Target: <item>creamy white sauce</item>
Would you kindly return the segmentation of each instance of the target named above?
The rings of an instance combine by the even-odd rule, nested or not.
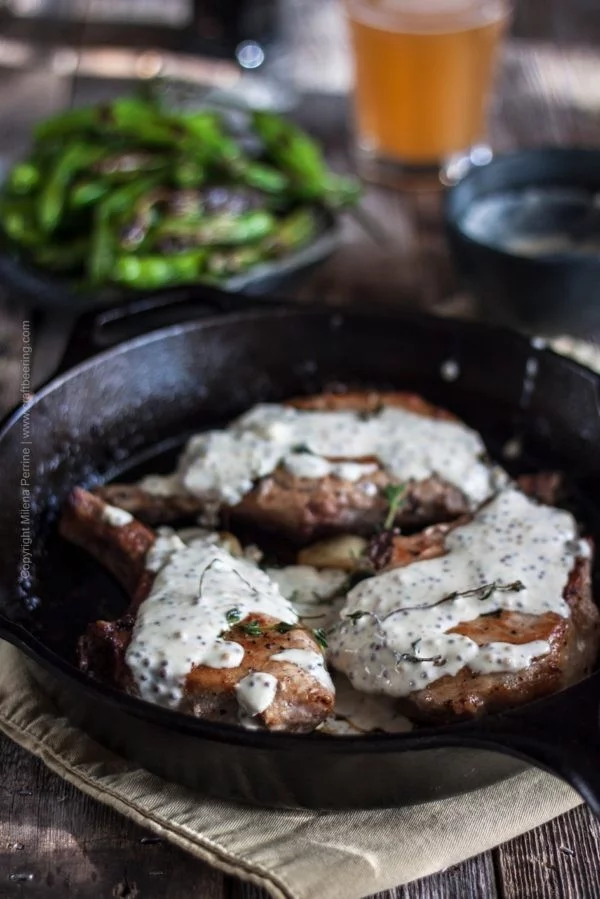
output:
[[[331,462],[321,456],[305,453],[291,453],[285,456],[283,460],[284,467],[297,477],[310,478],[320,478],[330,475],[346,481],[355,482],[362,478],[372,474],[378,470],[378,466],[373,463]]]
[[[304,605],[328,600],[337,595],[347,582],[348,578],[347,572],[331,568],[318,569],[307,565],[294,565],[281,568],[266,568],[266,574],[278,585],[282,595],[296,605]]]
[[[121,527],[130,524],[134,520],[133,515],[123,509],[107,504],[104,507],[102,514],[102,520],[106,523],[114,527]]]
[[[327,629],[338,619],[339,609],[342,602],[348,580],[347,572],[336,569],[318,569],[305,565],[294,565],[279,569],[267,568],[266,572],[279,586],[281,592],[291,603],[303,624],[309,629],[323,628]]]
[[[232,622],[227,615],[235,609],[240,621],[253,613],[262,613],[292,625],[299,619],[292,606],[281,594],[278,588],[263,571],[245,560],[236,558],[217,546],[200,542],[190,546],[177,547],[165,555],[163,565],[158,569],[150,595],[140,606],[126,660],[142,699],[175,708],[181,704],[186,677],[199,664],[217,668],[237,668],[243,660],[244,650],[240,644],[222,639],[220,635],[230,629]]]
[[[491,644],[480,647],[468,637],[447,631],[462,623],[502,609],[536,615],[552,612],[567,618],[571,612],[562,594],[579,550],[575,521],[569,513],[538,504],[513,488],[503,491],[477,514],[472,522],[449,533],[446,538],[447,555],[389,571],[360,583],[349,593],[340,613],[340,620],[329,636],[329,658],[334,666],[345,673],[358,690],[405,697],[446,675],[455,675],[466,665],[479,672],[510,671],[527,666],[531,659],[548,651],[548,645],[538,641],[515,648],[506,644]],[[481,590],[478,594],[444,599],[453,593],[473,590],[494,583],[505,586],[521,581],[524,590]]]
[[[492,495],[496,488],[497,471],[481,461],[486,450],[480,436],[462,423],[429,418],[403,409],[386,406],[380,412],[365,416],[351,411],[322,411],[302,410],[275,404],[257,405],[225,430],[207,432],[191,438],[181,458],[175,476],[142,481],[144,488],[160,494],[165,491],[190,493],[209,503],[235,505],[251,490],[255,481],[271,473],[282,462],[304,477],[320,477],[329,472],[345,480],[355,481],[368,476],[377,468],[372,463],[328,461],[332,459],[357,460],[373,456],[391,476],[400,480],[422,480],[436,474],[460,488],[474,507]]]
[[[331,691],[335,690],[331,677],[325,665],[325,661],[321,653],[315,651],[296,649],[287,649],[275,654],[271,656],[271,660],[287,662],[293,664],[311,674],[322,686]]]
[[[156,496],[169,497],[176,495],[182,492],[180,483],[176,473],[165,476],[155,474],[147,476],[140,480],[139,485],[142,489],[151,494]]]
[[[167,526],[157,528],[157,539],[147,554],[145,566],[147,570],[156,572],[166,563],[173,553],[186,547],[199,547],[216,546],[228,551],[227,538],[220,533],[216,531],[198,527],[192,527],[181,529],[176,531]],[[249,561],[256,561],[253,557],[256,547],[248,547],[249,553],[244,552],[244,557]]]
[[[358,692],[343,675],[337,673],[333,678],[336,692],[335,709],[319,729],[320,732],[343,736],[379,731],[394,733],[410,731],[413,726],[409,719],[398,712],[396,701],[390,697],[371,695]]]
[[[152,572],[157,572],[163,567],[175,552],[185,549],[186,544],[175,532],[168,528],[161,528],[157,533],[157,537],[154,543],[146,555],[145,564],[146,569]]]
[[[515,644],[496,642],[484,645],[476,656],[470,660],[469,667],[475,674],[488,674],[492,673],[518,671],[528,667],[534,659],[547,654],[551,648],[549,643],[542,639],[523,644]]]
[[[240,680],[235,689],[238,703],[243,716],[253,717],[265,711],[272,703],[276,694],[278,683],[277,677],[263,672],[253,672]]]

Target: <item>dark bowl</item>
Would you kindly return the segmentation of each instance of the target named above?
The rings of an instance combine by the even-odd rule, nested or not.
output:
[[[9,293],[27,301],[33,306],[69,309],[78,314],[93,309],[131,303],[151,295],[156,297],[177,295],[178,288],[169,287],[153,292],[113,287],[95,289],[87,288],[70,279],[44,271],[23,259],[4,235],[0,231],[0,279]],[[283,294],[332,254],[339,244],[340,233],[337,218],[323,209],[320,233],[313,241],[297,251],[282,258],[255,266],[246,272],[230,277],[219,285],[223,291],[259,297],[274,293]]]
[[[498,156],[485,166],[472,169],[463,180],[446,193],[445,220],[448,237],[460,273],[475,295],[481,315],[488,320],[542,334],[571,333],[583,336],[600,335],[600,214],[594,212],[595,197],[600,190],[600,151],[574,148],[545,148]],[[591,233],[596,252],[582,252],[581,241]],[[531,252],[532,240],[539,250],[545,240],[544,252]],[[556,244],[556,235],[565,235],[565,246]]]

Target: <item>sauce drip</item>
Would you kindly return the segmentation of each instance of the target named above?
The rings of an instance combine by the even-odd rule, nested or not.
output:
[[[278,682],[276,676],[263,672],[253,672],[242,679],[235,687],[238,704],[240,708],[242,722],[246,716],[251,718],[265,711],[272,703],[276,694]]]

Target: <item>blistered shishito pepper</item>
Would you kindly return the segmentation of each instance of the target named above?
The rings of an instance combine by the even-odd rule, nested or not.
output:
[[[164,154],[158,154],[136,151],[124,151],[108,155],[93,166],[93,170],[108,180],[117,182],[124,179],[129,179],[134,175],[156,171],[166,168],[171,160]]]
[[[7,187],[10,192],[21,195],[27,195],[32,193],[39,186],[42,176],[39,167],[32,162],[21,162],[13,167],[7,180]]]
[[[140,146],[173,147],[181,130],[165,116],[163,116],[151,105],[134,97],[123,97],[111,102],[102,112],[102,121],[104,129],[110,134],[116,134],[124,138],[134,139]]]
[[[75,135],[79,138],[97,131],[101,121],[100,107],[91,106],[72,109],[49,118],[38,125],[34,130],[34,140],[39,144],[59,140],[63,143]]]
[[[175,218],[163,220],[158,226],[155,233],[158,241],[168,238],[176,238],[190,246],[235,245],[251,243],[262,239],[275,230],[277,222],[272,214],[264,210],[255,210],[235,216],[227,213],[205,217],[197,221]]]
[[[357,201],[360,191],[358,183],[354,178],[333,175],[329,170],[318,144],[296,125],[272,113],[257,110],[253,117],[253,126],[261,140],[268,155],[274,163],[289,175],[292,190],[299,197],[311,200],[320,200],[335,208]]]
[[[267,259],[266,253],[261,245],[254,245],[214,251],[208,258],[206,264],[206,271],[208,275],[218,280],[242,273],[258,263]]]
[[[246,165],[241,176],[243,181],[249,186],[262,191],[268,194],[280,195],[284,194],[290,187],[290,181],[288,177],[280,171],[270,166],[255,162],[251,162]]]
[[[125,255],[117,257],[112,268],[110,278],[115,283],[125,285],[136,289],[153,290],[185,283],[191,283],[198,280],[204,268],[208,251],[200,249],[183,253],[170,257],[145,255],[141,256]]]
[[[311,241],[320,229],[318,207],[339,208],[357,199],[357,182],[330,172],[317,145],[302,130],[270,113],[253,114],[254,134],[232,135],[223,116],[214,110],[186,113],[161,110],[155,103],[138,98],[121,98],[109,103],[69,111],[48,120],[37,128],[31,157],[12,168],[0,196],[0,226],[10,241],[41,267],[79,275],[83,267],[93,286],[116,281],[146,288],[203,278],[213,279],[244,271],[263,260],[279,257]],[[252,155],[262,146],[262,156]]]
[[[277,115],[262,111],[256,111],[253,117],[254,128],[261,140],[270,159],[286,173],[290,176],[294,190],[300,195],[310,198],[322,197],[326,185],[327,169],[321,151],[315,142],[304,132],[296,126]]]
[[[284,218],[278,225],[274,233],[265,240],[263,245],[268,255],[279,256],[303,246],[316,236],[318,229],[318,220],[313,210],[309,208],[299,208]]]
[[[182,189],[191,189],[200,187],[204,182],[206,178],[206,170],[204,165],[196,158],[188,158],[183,156],[174,161],[172,168],[172,177],[176,186]]]
[[[109,279],[117,249],[118,236],[123,223],[123,216],[130,212],[139,198],[155,188],[160,179],[158,175],[150,176],[120,187],[101,201],[95,209],[91,243],[87,269],[89,281],[94,285],[99,285]]]
[[[49,233],[53,231],[58,224],[67,200],[67,191],[70,183],[74,181],[79,172],[92,165],[100,159],[106,151],[100,146],[95,146],[83,143],[72,143],[59,158],[46,180],[39,196],[38,207],[38,215],[39,223],[43,231]]]
[[[37,210],[33,200],[27,196],[19,198],[3,198],[0,208],[0,217],[3,229],[10,239],[19,245],[29,248],[40,245],[43,241],[43,236],[39,229],[37,219]]]
[[[77,182],[72,188],[69,194],[69,208],[73,210],[78,210],[95,204],[109,193],[111,188],[110,184],[104,180],[96,178],[94,179],[86,178]]]

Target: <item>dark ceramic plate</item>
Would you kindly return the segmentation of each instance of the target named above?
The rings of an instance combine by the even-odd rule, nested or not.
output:
[[[95,290],[83,287],[72,280],[43,271],[22,259],[5,236],[0,234],[0,279],[11,294],[15,294],[36,306],[70,309],[76,314],[103,306],[114,306],[120,303],[127,304],[149,295],[149,291],[139,291],[114,288],[102,288]],[[239,293],[251,296],[260,296],[276,292],[283,293],[333,253],[339,242],[339,226],[333,214],[323,211],[321,232],[316,239],[298,251],[283,258],[255,266],[250,270],[227,279],[219,286],[228,293]],[[174,287],[152,293],[157,296],[174,293]]]

